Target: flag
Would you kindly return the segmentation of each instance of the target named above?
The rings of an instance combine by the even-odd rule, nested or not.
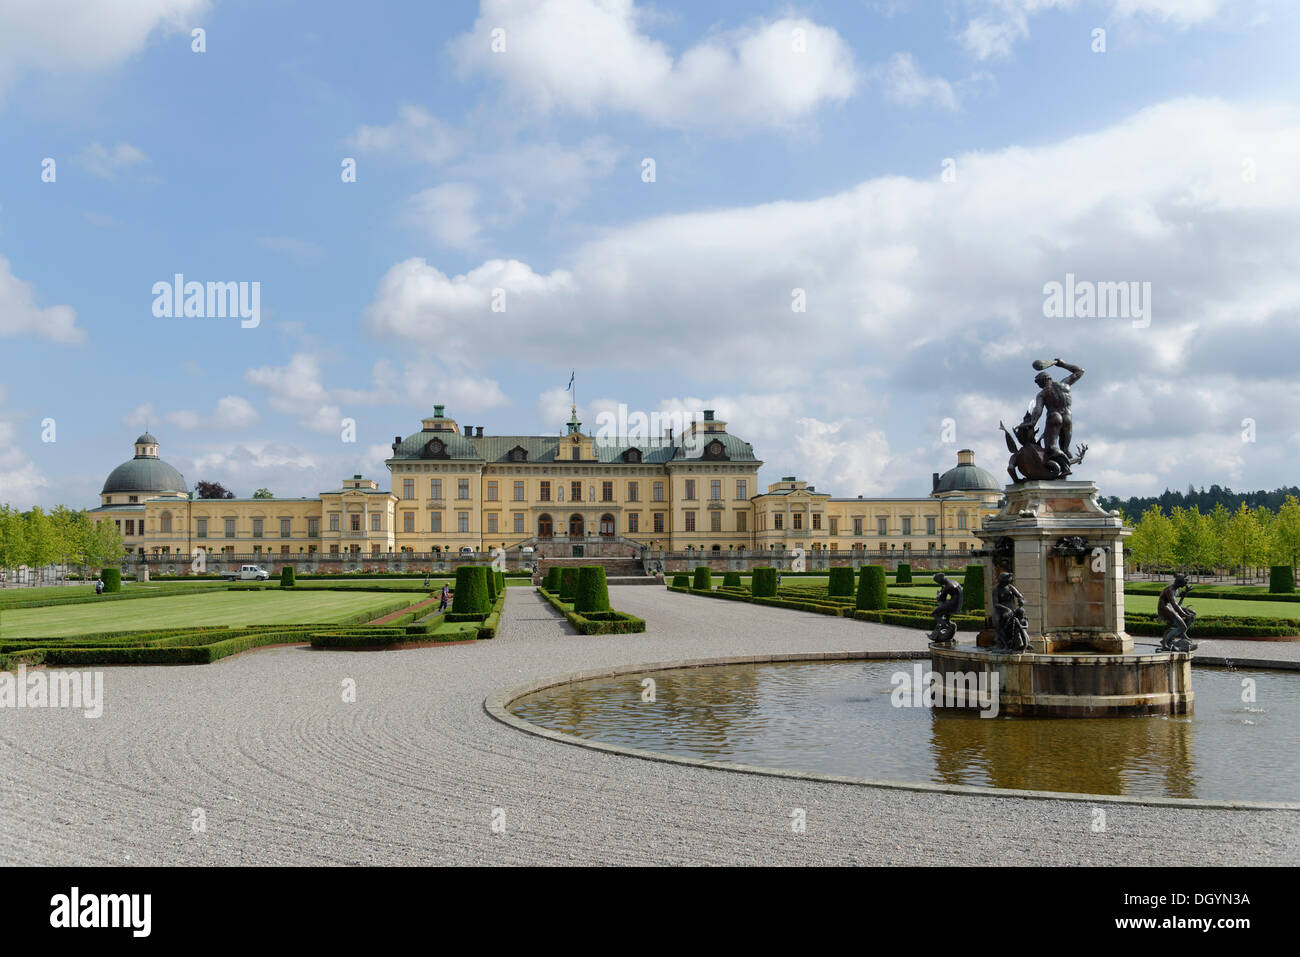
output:
[[[574,384],[575,371],[571,371],[571,376],[568,385],[566,386],[566,390],[571,390]]]

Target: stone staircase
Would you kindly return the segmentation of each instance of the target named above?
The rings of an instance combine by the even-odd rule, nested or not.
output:
[[[547,557],[539,560],[536,581],[543,579],[550,567],[573,567],[597,565],[604,566],[608,585],[653,585],[659,583],[659,578],[646,574],[639,559],[629,558],[574,558],[570,557],[554,558]]]

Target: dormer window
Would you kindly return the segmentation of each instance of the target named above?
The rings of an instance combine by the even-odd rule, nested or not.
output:
[[[702,456],[703,459],[724,460],[729,457],[725,454],[724,444],[719,440],[714,439],[705,446]]]
[[[447,458],[446,445],[442,440],[435,438],[426,443],[425,450],[427,456],[434,458]]]
[[[637,464],[642,462],[642,454],[640,450],[636,448],[630,448],[624,452],[623,459],[625,463]]]
[[[508,452],[509,461],[514,462],[525,462],[527,459],[527,452],[522,446],[517,446]]]

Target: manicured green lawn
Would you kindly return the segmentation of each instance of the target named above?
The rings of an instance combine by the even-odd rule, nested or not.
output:
[[[1258,617],[1281,618],[1300,620],[1300,602],[1238,601],[1223,599],[1198,598],[1194,591],[1186,599],[1186,604],[1202,616]],[[1129,594],[1125,596],[1125,610],[1154,614],[1157,608],[1158,596],[1135,595]]]
[[[94,586],[93,581],[87,583],[62,586],[36,587],[15,586],[0,588],[0,609],[16,602],[90,596],[94,598]],[[155,593],[165,587],[170,590],[179,585],[190,588],[221,587],[223,582],[205,580],[187,582],[153,582],[142,584],[131,582],[122,582],[122,593],[143,596]]]
[[[211,625],[232,625],[331,622],[349,618],[370,608],[379,609],[407,596],[373,592],[361,593],[273,588],[255,591],[215,591],[211,593],[126,601],[113,601],[4,611],[0,618],[0,637],[52,637],[103,632]],[[410,594],[410,600],[418,600],[420,595]]]

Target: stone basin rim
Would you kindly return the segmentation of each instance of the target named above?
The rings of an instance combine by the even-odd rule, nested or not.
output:
[[[519,731],[561,743],[615,755],[719,771],[882,789],[996,798],[1051,800],[1196,809],[1220,809],[1250,811],[1300,811],[1300,802],[1264,802],[1146,796],[1110,795],[899,781],[766,767],[686,757],[592,740],[549,729],[517,717],[508,710],[511,704],[524,696],[555,687],[595,679],[633,674],[741,664],[869,660],[912,660],[930,658],[928,650],[811,652],[684,659],[588,669],[540,678],[493,692],[483,700],[484,711],[496,720]],[[1249,668],[1300,671],[1300,661],[1262,659],[1230,659],[1220,656],[1193,658],[1193,663],[1208,667]]]

